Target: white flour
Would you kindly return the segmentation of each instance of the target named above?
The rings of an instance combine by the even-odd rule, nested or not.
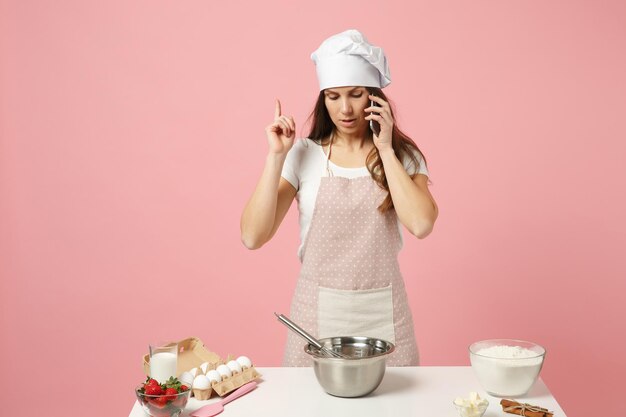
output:
[[[527,364],[531,362],[535,362],[540,363],[542,358],[537,352],[518,346],[497,345],[481,349],[476,352],[479,355],[502,359],[535,358],[535,361],[508,361],[511,365],[516,366],[513,364],[521,362]]]
[[[542,367],[543,356],[536,352],[519,346],[509,346],[499,345],[478,350],[475,355],[471,355],[471,363],[482,385],[490,394],[498,396],[517,396],[526,394],[535,381]]]

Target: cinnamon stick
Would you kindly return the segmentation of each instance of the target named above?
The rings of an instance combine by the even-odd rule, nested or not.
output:
[[[528,404],[515,402],[515,401],[503,399],[504,400],[499,401],[503,408],[503,411],[512,414],[519,415],[527,417],[553,417],[553,413],[544,408]]]

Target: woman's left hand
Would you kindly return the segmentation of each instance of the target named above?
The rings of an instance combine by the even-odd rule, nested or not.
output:
[[[374,120],[380,124],[380,131],[379,135],[373,134],[373,138],[374,144],[379,151],[390,149],[392,149],[392,134],[394,122],[388,102],[381,98],[370,94],[369,99],[379,104],[376,106],[371,106],[363,109],[370,114],[364,118],[367,120]]]

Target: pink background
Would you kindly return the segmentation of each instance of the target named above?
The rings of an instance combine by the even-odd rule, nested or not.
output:
[[[441,212],[434,234],[420,242],[406,234],[401,263],[410,296],[423,365],[468,365],[467,345],[479,339],[501,337],[529,339],[547,346],[548,354],[542,377],[569,416],[618,415],[624,384],[626,242],[624,154],[626,150],[626,4],[622,1],[448,1],[444,2],[282,1],[39,1],[17,0],[0,2],[0,302],[2,391],[4,415],[22,415],[26,401],[31,415],[127,415],[133,403],[133,387],[143,379],[140,359],[151,340],[174,340],[194,335],[219,354],[247,354],[260,366],[279,366],[286,334],[271,312],[287,312],[297,273],[297,214],[294,206],[274,240],[260,251],[247,251],[239,241],[239,215],[259,176],[267,149],[263,129],[273,118],[273,99],[278,96],[301,129],[317,95],[315,73],[309,55],[326,36],[355,26],[373,42],[385,47],[394,80],[387,92],[396,104],[399,126],[409,132],[426,154]],[[37,394],[31,394],[33,377],[42,378],[47,387]]]

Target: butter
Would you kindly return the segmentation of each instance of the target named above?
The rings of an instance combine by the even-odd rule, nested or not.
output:
[[[454,403],[459,411],[461,417],[481,417],[486,410],[489,404],[487,400],[480,397],[477,392],[470,392],[468,399],[459,397],[454,400]]]

